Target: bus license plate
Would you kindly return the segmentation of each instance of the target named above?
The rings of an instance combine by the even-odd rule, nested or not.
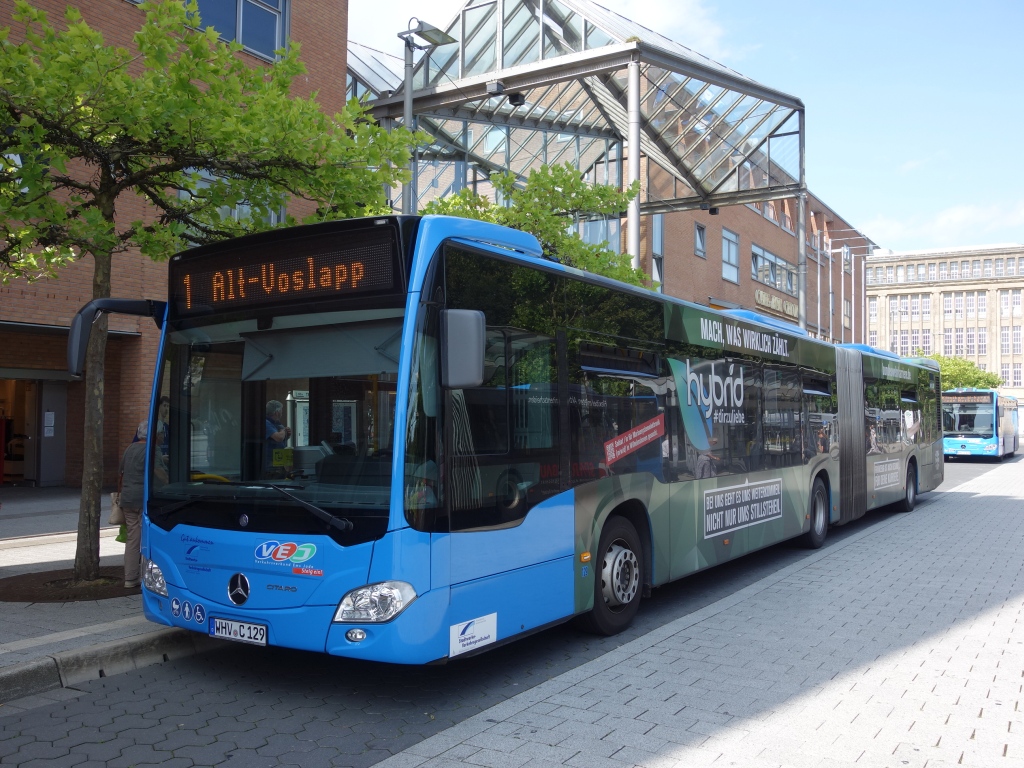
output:
[[[233,621],[212,617],[209,620],[209,633],[211,637],[227,639],[242,642],[263,646],[267,644],[267,625]]]
[[[967,456],[971,455],[970,451],[966,451],[960,450],[962,451],[957,451],[957,455],[963,455]]]

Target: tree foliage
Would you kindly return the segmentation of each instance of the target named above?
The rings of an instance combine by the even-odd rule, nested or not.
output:
[[[262,66],[240,54],[241,45],[223,42],[212,28],[202,29],[195,0],[156,0],[142,4],[144,22],[134,37],[134,50],[111,46],[69,6],[61,29],[25,0],[15,0],[13,16],[22,43],[12,41],[10,27],[0,33],[0,280],[53,276],[59,267],[88,254],[93,260],[93,299],[110,297],[112,255],[134,249],[157,261],[188,247],[270,227],[277,213],[296,200],[316,220],[372,213],[385,206],[385,187],[401,181],[414,137],[404,128],[388,133],[372,122],[361,103],[352,100],[333,116],[325,114],[315,98],[293,98],[292,81],[305,73],[296,42],[278,53],[275,63]],[[98,576],[106,316],[95,323],[87,351],[82,492],[74,578],[87,581]]]
[[[1002,385],[1002,378],[996,373],[981,370],[973,361],[958,357],[944,356],[936,353],[926,357],[937,362],[940,368],[940,378],[943,389],[968,388],[994,389]]]
[[[402,129],[389,134],[374,123],[354,100],[331,118],[315,100],[291,97],[292,80],[306,72],[293,42],[272,66],[254,66],[239,55],[240,44],[222,42],[212,27],[199,32],[196,0],[186,4],[169,0],[145,3],[145,21],[135,37],[135,52],[105,44],[101,33],[89,27],[73,7],[66,10],[66,30],[59,30],[24,0],[15,0],[14,20],[24,27],[24,43],[12,44],[8,28],[0,31],[0,110],[6,130],[0,136],[0,277],[42,277],[84,253],[114,253],[134,247],[156,260],[188,247],[264,228],[290,199],[305,199],[318,206],[314,219],[350,217],[385,205],[384,185],[396,183],[407,160],[410,135]],[[129,197],[141,197],[152,206],[152,216],[127,221],[114,215]]]
[[[426,205],[422,213],[443,214],[493,222],[531,233],[538,239],[547,254],[570,266],[637,285],[645,285],[648,279],[644,273],[633,269],[628,255],[616,253],[608,248],[608,243],[586,244],[575,231],[570,231],[571,225],[588,216],[620,216],[640,190],[637,183],[623,193],[611,186],[588,184],[570,163],[531,170],[523,187],[516,187],[516,177],[510,173],[496,173],[491,176],[492,185],[507,205],[497,204],[467,188],[447,197],[432,201]]]

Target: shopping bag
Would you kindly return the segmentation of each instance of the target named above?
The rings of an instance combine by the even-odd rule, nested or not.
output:
[[[125,523],[125,517],[120,502],[121,496],[121,492],[111,492],[111,510],[108,522],[109,525],[121,525]]]

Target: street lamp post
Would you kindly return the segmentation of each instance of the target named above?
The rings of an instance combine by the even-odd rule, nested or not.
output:
[[[426,50],[433,47],[457,42],[454,38],[443,31],[424,22],[413,16],[409,21],[409,29],[396,35],[404,41],[404,105],[403,118],[405,127],[411,132],[415,130],[413,123],[413,75],[414,69],[413,56],[414,50]],[[402,214],[415,214],[417,207],[417,153],[414,147],[409,162],[410,178],[403,191]],[[414,42],[414,36],[424,40],[428,45],[420,45]]]

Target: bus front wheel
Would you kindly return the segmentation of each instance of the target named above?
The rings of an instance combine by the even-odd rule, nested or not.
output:
[[[917,489],[916,482],[916,468],[915,464],[911,462],[907,466],[906,487],[904,497],[899,503],[898,507],[900,512],[910,512],[914,509],[916,502]]]
[[[816,549],[822,546],[826,538],[828,527],[829,497],[826,487],[822,479],[819,477],[814,480],[811,493],[809,508],[810,528],[803,538],[803,543],[807,548]]]
[[[595,587],[594,608],[579,619],[583,628],[596,634],[609,636],[621,632],[630,625],[638,610],[643,586],[643,555],[639,537],[633,525],[625,518],[616,516],[609,519],[602,530],[599,547],[594,564]]]

